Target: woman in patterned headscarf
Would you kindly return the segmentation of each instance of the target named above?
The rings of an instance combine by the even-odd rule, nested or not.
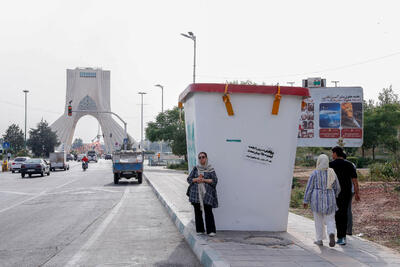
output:
[[[189,186],[187,193],[189,200],[194,207],[196,228],[196,232],[199,234],[204,234],[205,232],[204,224],[202,214],[204,210],[205,215],[206,229],[209,236],[216,236],[216,228],[212,208],[218,208],[218,201],[216,187],[218,180],[213,167],[208,162],[207,154],[201,151],[198,155],[198,165],[194,167],[187,179]]]
[[[316,240],[314,243],[318,245],[324,245],[322,240],[326,238],[325,229],[325,224],[326,224],[329,237],[329,246],[331,247],[335,246],[335,232],[336,228],[335,221],[335,213],[337,209],[336,200],[340,192],[340,186],[336,175],[333,169],[329,168],[329,159],[327,155],[323,154],[318,157],[316,169],[312,172],[308,181],[304,197],[304,208],[307,208],[309,203],[314,215],[315,228],[316,232]]]

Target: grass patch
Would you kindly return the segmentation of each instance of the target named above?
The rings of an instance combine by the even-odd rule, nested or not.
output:
[[[167,167],[168,169],[181,170],[187,171],[188,169],[188,163],[186,162],[181,162],[183,163],[175,164],[168,164]]]

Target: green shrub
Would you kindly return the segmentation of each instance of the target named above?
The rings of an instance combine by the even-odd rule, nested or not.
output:
[[[357,177],[358,181],[368,181],[370,179],[369,175],[364,175],[360,172],[357,170]]]
[[[0,154],[0,160],[3,160],[3,156],[4,155]]]
[[[175,164],[168,164],[167,167],[169,169],[184,170],[188,170],[188,163],[186,162],[181,162],[183,163]]]
[[[17,157],[32,156],[30,155],[28,150],[21,150],[17,152],[16,157]]]
[[[364,168],[368,167],[368,165],[372,163],[372,159],[361,157],[359,157],[356,164],[357,168]]]
[[[295,164],[298,166],[311,167],[315,167],[316,165],[316,161],[314,159],[308,158],[296,158]]]
[[[383,163],[374,163],[370,165],[370,175],[371,181],[386,181],[391,182],[389,181],[399,180],[400,172],[396,169],[394,164],[392,163],[394,162],[387,162]]]
[[[347,160],[350,161],[355,164],[357,168],[364,168],[371,164],[372,160],[367,158],[353,156],[349,157],[351,156],[347,157]]]
[[[349,156],[348,158],[347,156],[347,160],[355,164],[356,165],[357,165],[358,157],[353,156]]]
[[[291,195],[290,206],[292,208],[301,208],[303,204],[304,194],[304,190],[306,190],[302,187],[294,187],[296,188],[292,189]]]
[[[292,189],[296,187],[300,187],[301,185],[298,178],[294,177],[293,176],[292,185]]]

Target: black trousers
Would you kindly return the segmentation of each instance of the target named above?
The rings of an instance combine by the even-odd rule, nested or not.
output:
[[[207,234],[212,233],[216,233],[216,230],[214,218],[212,210],[212,206],[205,204],[204,205],[205,220],[206,224]],[[191,203],[194,207],[195,216],[196,232],[200,233],[205,232],[204,223],[200,204],[198,203]]]
[[[336,211],[335,217],[337,232],[337,236],[338,238],[342,238],[346,237],[347,228],[348,222],[348,209],[350,202],[352,198],[351,192],[347,193],[348,192],[342,192],[336,200],[338,208],[338,211]]]
[[[348,215],[347,232],[346,230],[347,235],[352,235],[353,231],[353,223],[352,208],[352,204],[354,193],[352,193],[352,199],[351,197],[350,202],[348,206]]]

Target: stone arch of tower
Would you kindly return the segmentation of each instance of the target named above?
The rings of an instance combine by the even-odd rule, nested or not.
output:
[[[67,69],[67,83],[66,102],[64,114],[51,125],[52,130],[56,131],[58,137],[65,152],[69,152],[71,149],[72,141],[77,123],[83,116],[90,115],[97,119],[101,128],[105,145],[105,151],[109,154],[121,146],[125,137],[125,132],[121,125],[113,118],[111,114],[106,112],[111,112],[110,101],[110,72],[99,69],[85,68],[77,68],[72,70]],[[68,116],[68,105],[71,104],[73,111],[72,116]],[[128,135],[135,148],[137,144],[132,137]]]

